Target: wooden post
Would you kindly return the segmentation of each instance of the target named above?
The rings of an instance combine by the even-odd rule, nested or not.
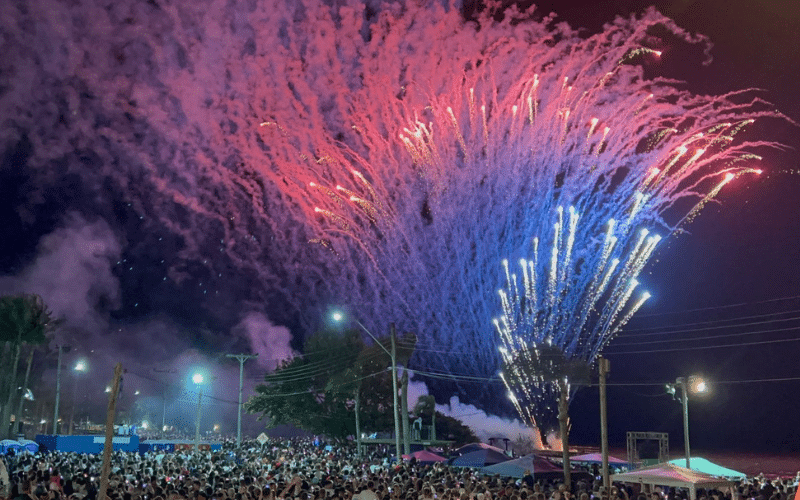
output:
[[[392,364],[393,399],[394,424],[395,430],[395,442],[396,460],[398,464],[402,461],[401,453],[401,433],[399,417],[398,398],[398,388],[396,354],[396,328],[394,323],[390,323],[391,349],[390,353]]]
[[[571,469],[569,453],[569,445],[568,398],[568,387],[565,377],[559,378],[558,385],[560,390],[559,405],[559,413],[558,417],[561,435],[564,482],[567,491],[571,491]]]
[[[608,435],[607,412],[606,378],[610,370],[610,362],[601,356],[598,361],[599,375],[600,404],[601,436],[602,470],[603,484],[608,492],[610,490],[610,480],[608,462]]]
[[[409,380],[408,369],[404,366],[401,382],[401,419],[403,435],[403,446],[404,452],[407,456],[411,453],[410,448],[410,433],[408,415],[408,384]]]
[[[109,478],[111,456],[113,448],[114,422],[116,404],[122,372],[122,367],[121,363],[117,363],[114,370],[114,379],[112,388],[109,399],[105,431],[105,441],[103,451],[103,460],[100,481],[100,487],[97,498],[99,500],[106,500]]]
[[[361,433],[360,422],[360,393],[361,385],[360,381],[356,383],[356,387],[354,391],[354,397],[355,405],[354,409],[355,417],[356,434],[357,450],[357,456],[361,457],[362,449]]]

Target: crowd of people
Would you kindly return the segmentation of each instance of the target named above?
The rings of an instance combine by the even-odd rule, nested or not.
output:
[[[686,490],[639,492],[629,485],[615,484],[607,491],[601,486],[602,482],[589,474],[583,475],[566,488],[561,478],[546,480],[526,474],[521,480],[482,475],[478,470],[453,468],[442,464],[424,465],[412,461],[393,464],[387,451],[373,450],[367,456],[357,457],[353,446],[303,439],[268,441],[264,446],[252,440],[239,447],[228,441],[220,451],[193,451],[133,453],[113,452],[106,499],[98,499],[102,464],[102,455],[51,452],[11,454],[2,458],[0,468],[0,500],[680,500],[686,497]],[[793,500],[800,476],[794,478],[770,480],[761,476],[742,481],[734,491],[699,491],[698,500]]]

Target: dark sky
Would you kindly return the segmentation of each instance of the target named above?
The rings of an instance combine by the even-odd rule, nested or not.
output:
[[[256,351],[262,356],[247,375],[252,378],[300,345],[299,322],[281,295],[282,283],[257,298],[248,295],[256,276],[223,255],[212,268],[185,256],[186,237],[169,225],[150,222],[150,194],[139,190],[134,172],[122,183],[107,180],[118,163],[133,162],[136,158],[104,157],[91,148],[98,138],[84,140],[75,132],[63,157],[41,151],[65,145],[46,140],[72,123],[67,115],[46,130],[22,128],[2,115],[0,151],[0,292],[29,291],[51,295],[51,308],[71,318],[64,340],[77,346],[71,357],[104,351],[102,364],[121,358],[137,368],[131,379],[154,394],[160,392],[158,369],[184,372],[198,365],[222,364],[218,376],[231,388],[237,368],[217,357],[222,352]],[[659,249],[644,278],[653,297],[609,350],[612,372],[609,396],[612,445],[624,446],[624,431],[668,431],[677,447],[681,441],[680,405],[664,394],[662,383],[697,372],[722,382],[705,401],[692,402],[693,443],[700,449],[731,447],[796,450],[800,443],[790,426],[800,410],[798,357],[800,340],[800,322],[791,311],[800,310],[800,200],[799,129],[786,122],[771,121],[758,131],[788,148],[764,155],[764,174],[741,188],[725,191],[687,231]],[[792,0],[762,2],[708,0],[651,2],[610,0],[586,2],[537,2],[539,8],[593,34],[617,15],[628,16],[652,5],[684,29],[707,36],[713,44],[711,64],[665,52],[657,72],[683,81],[695,93],[719,94],[745,88],[763,89],[759,96],[788,117],[800,123],[800,53],[800,10]],[[593,445],[598,436],[596,387],[579,391],[573,406],[573,440]],[[20,64],[0,75],[0,110],[9,116],[21,113],[8,98],[7,88],[30,80],[35,68]],[[59,66],[59,38],[42,35],[41,56],[24,60]],[[57,89],[74,85],[68,81],[29,89],[41,102],[50,100],[57,109],[66,98]],[[118,135],[135,138],[147,149],[150,130],[133,120]],[[24,1],[10,1],[0,7],[2,18],[12,19],[27,8]],[[77,83],[71,95],[90,106],[101,104]],[[91,135],[104,126],[102,113],[87,112],[94,121],[83,133]],[[234,392],[226,388],[218,405],[229,416]],[[146,79],[145,71],[123,67],[120,75]],[[43,156],[49,158],[45,168],[32,169]],[[745,382],[753,380],[795,378],[784,382]],[[720,345],[782,341],[724,348]],[[104,133],[102,141],[114,142],[114,133]],[[168,162],[181,158],[159,151]],[[118,62],[126,58],[124,50],[115,56]],[[269,243],[261,251],[269,261]],[[655,335],[673,329],[687,332]],[[52,378],[52,362],[44,377]],[[43,0],[31,4],[39,7],[49,4]],[[707,349],[678,350],[698,345]],[[13,31],[4,20],[3,32]],[[225,202],[208,198],[210,205]]]

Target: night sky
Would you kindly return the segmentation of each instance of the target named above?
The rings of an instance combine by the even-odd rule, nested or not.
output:
[[[218,79],[214,73],[236,72],[236,67],[188,57],[169,35],[174,28],[150,8],[154,2],[132,2],[129,10],[96,0],[76,2],[8,0],[0,4],[0,55],[0,99],[0,293],[38,292],[67,324],[58,333],[58,342],[73,345],[65,366],[85,356],[93,367],[85,391],[100,395],[116,360],[127,366],[126,391],[142,390],[141,408],[159,416],[161,392],[167,388],[173,418],[185,420],[191,413],[190,371],[202,366],[217,377],[209,404],[209,419],[226,419],[234,431],[237,366],[224,358],[224,353],[257,352],[260,358],[247,364],[248,387],[266,370],[301,347],[305,330],[282,273],[303,259],[276,251],[279,229],[248,246],[275,280],[265,283],[210,224],[203,239],[186,234],[186,228],[203,227],[192,212],[177,210],[166,218],[157,212],[168,205],[142,181],[147,172],[123,165],[187,163],[186,174],[174,182],[199,185],[209,180],[200,159],[222,167],[257,159],[219,150],[194,139],[210,135],[196,124],[189,109],[169,100],[157,103],[165,116],[140,117],[141,102],[157,102],[158,95],[137,94],[131,82],[147,82],[151,89],[180,75],[169,68],[138,64],[142,60],[170,60],[182,68],[191,65],[196,84],[207,77],[209,87],[196,92],[223,93],[232,101],[247,102],[249,88]],[[713,43],[711,64],[703,65],[701,56],[665,52],[654,72],[683,81],[694,94],[720,94],[744,88],[762,89],[758,95],[790,119],[758,125],[757,133],[788,147],[764,154],[762,175],[721,194],[683,234],[671,237],[645,269],[644,279],[653,297],[607,351],[612,363],[609,418],[612,446],[624,447],[625,431],[668,431],[677,450],[682,444],[680,404],[665,393],[663,383],[699,372],[711,379],[713,392],[702,401],[691,401],[692,443],[695,449],[797,450],[800,445],[793,424],[800,413],[800,362],[800,229],[800,130],[788,121],[800,122],[800,52],[800,10],[793,1],[681,0],[658,2],[606,0],[589,2],[537,2],[539,9],[592,34],[619,15],[627,17],[652,5],[689,32],[703,34]],[[572,440],[582,444],[598,444],[597,388],[580,389],[572,405]],[[98,32],[115,33],[107,50],[73,50],[95,43],[80,33],[102,11],[111,22]],[[247,199],[225,199],[225,191],[206,190],[198,210],[239,213]],[[158,34],[147,40],[163,40],[163,46],[118,42],[137,30],[137,22]],[[242,111],[219,107],[209,114],[232,136],[247,134],[224,116]],[[201,17],[202,6],[180,20],[182,32],[190,32]],[[37,367],[44,381],[55,379],[52,354]],[[225,48],[211,27],[197,40]],[[475,407],[455,406],[449,412],[474,418]],[[108,95],[97,95],[89,82],[106,82]],[[231,6],[253,12],[257,1]],[[250,27],[243,22],[230,30],[245,34]],[[497,422],[487,433],[503,432]],[[437,394],[441,404],[449,395]]]

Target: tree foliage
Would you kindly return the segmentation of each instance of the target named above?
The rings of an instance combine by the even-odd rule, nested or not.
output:
[[[4,342],[2,366],[0,377],[5,383],[0,384],[0,401],[4,401],[1,416],[0,436],[12,438],[12,430],[8,427],[14,403],[16,400],[19,414],[22,407],[21,401],[22,393],[26,389],[33,352],[29,353],[25,378],[21,392],[18,388],[18,370],[20,355],[23,345],[29,345],[31,349],[45,342],[48,334],[59,322],[55,320],[41,297],[33,294],[0,296],[0,341]],[[17,415],[15,427],[18,427],[19,417]]]
[[[454,446],[458,447],[463,445],[480,441],[476,436],[473,431],[462,422],[456,418],[445,415],[437,411],[435,423],[436,427],[436,433],[437,439],[454,441]]]
[[[48,330],[54,326],[55,322],[41,297],[33,294],[23,294],[0,297],[0,341],[15,343],[41,344],[45,341]]]
[[[274,372],[265,376],[265,383],[256,387],[256,394],[246,404],[247,411],[260,414],[274,425],[289,424],[312,433],[338,437],[356,434],[354,414],[356,390],[360,396],[361,433],[371,433],[392,428],[392,396],[390,366],[390,357],[379,344],[365,345],[358,330],[341,331],[320,331],[307,340],[305,354],[283,362]],[[407,361],[413,348],[397,349],[398,363]],[[402,345],[408,345],[412,337],[406,336]],[[384,341],[385,346],[389,349],[389,341]]]

